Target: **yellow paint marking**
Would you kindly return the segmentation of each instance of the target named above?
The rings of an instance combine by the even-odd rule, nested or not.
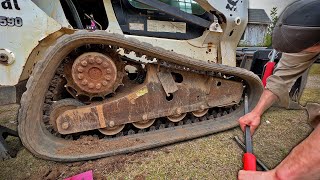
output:
[[[97,111],[100,124],[100,127],[103,128],[107,127],[106,124],[103,112],[103,106],[100,105],[96,107]]]
[[[148,89],[149,88],[145,87],[141,89],[136,93],[137,97],[140,97],[148,93]]]
[[[135,100],[144,95],[148,93],[148,88],[146,87],[145,87],[141,88],[141,89],[134,93],[129,95],[128,97],[129,101],[133,104],[135,104]]]

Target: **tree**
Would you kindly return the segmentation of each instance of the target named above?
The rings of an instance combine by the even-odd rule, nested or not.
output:
[[[270,14],[272,21],[273,22],[269,25],[268,30],[268,34],[271,35],[273,30],[275,26],[277,21],[278,21],[277,11],[277,7],[273,7]]]
[[[272,33],[277,21],[278,21],[277,11],[278,11],[277,7],[273,7],[271,10],[270,14],[272,22],[268,27],[267,33],[265,39],[265,45],[267,46],[271,46],[272,44]]]

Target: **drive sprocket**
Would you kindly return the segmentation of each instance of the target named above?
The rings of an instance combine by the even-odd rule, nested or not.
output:
[[[98,97],[104,99],[109,94],[114,93],[117,88],[122,85],[122,81],[125,74],[124,69],[124,65],[121,60],[119,56],[115,53],[104,54],[97,52],[86,52],[77,57],[74,61],[70,61],[64,68],[64,76],[67,81],[66,88],[68,91],[74,98],[89,101],[94,98]]]

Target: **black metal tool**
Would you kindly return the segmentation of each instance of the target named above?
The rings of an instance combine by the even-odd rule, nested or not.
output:
[[[264,171],[268,171],[269,169],[261,160],[256,157],[257,166],[258,164],[260,168]],[[240,140],[238,136],[235,136],[234,139],[237,143],[243,150],[244,152],[246,149],[246,147],[244,143]]]
[[[17,153],[18,152],[13,151],[8,145],[5,140],[9,135],[11,136],[18,137],[18,133],[17,132],[10,129],[6,127],[0,125],[0,160],[2,160],[7,159],[11,157],[15,157]]]
[[[252,141],[250,131],[250,126],[246,126],[245,129],[245,136],[246,150],[243,157],[244,170],[256,171],[256,158],[253,153]],[[244,106],[245,106],[244,110],[246,115],[249,111],[248,98],[248,97],[249,96],[245,95]]]
[[[245,140],[246,148],[246,152],[251,153],[253,152],[252,141],[250,130],[250,126],[247,125],[245,128]],[[244,108],[245,114],[248,114],[249,112],[248,97],[249,96],[245,95],[245,99],[244,106],[245,106]]]

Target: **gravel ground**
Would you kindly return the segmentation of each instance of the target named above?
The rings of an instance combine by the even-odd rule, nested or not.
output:
[[[306,86],[307,89],[320,89],[320,75],[312,75],[314,76],[309,76],[308,79]]]
[[[242,165],[241,161],[242,155],[242,151],[232,139],[236,135],[242,138],[242,133],[239,127],[224,132],[201,138],[173,145],[132,154],[117,156],[91,161],[72,163],[58,163],[49,161],[45,161],[34,157],[23,147],[17,138],[12,138],[8,139],[9,145],[20,151],[16,158],[0,162],[0,179],[61,179],[89,170],[93,170],[95,179],[236,179],[237,172],[241,169]],[[285,158],[292,148],[308,136],[312,130],[307,123],[307,113],[301,110],[286,110],[278,108],[271,108],[263,116],[261,125],[253,137],[255,154],[270,168],[274,167]],[[320,75],[320,64],[315,64],[310,72],[307,88],[304,92],[301,102],[320,102],[320,89],[319,85]],[[0,124],[15,128],[16,126],[15,116],[13,112],[18,109],[18,106],[9,106],[0,109]]]

